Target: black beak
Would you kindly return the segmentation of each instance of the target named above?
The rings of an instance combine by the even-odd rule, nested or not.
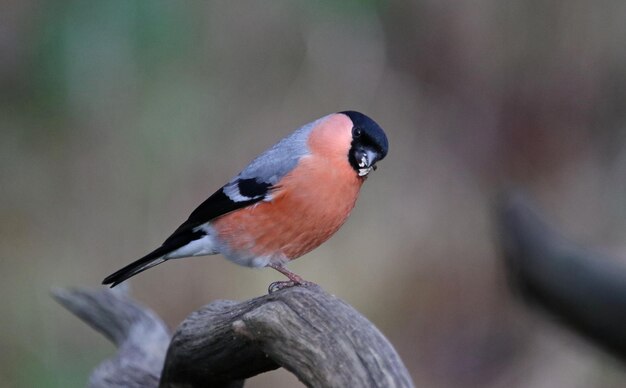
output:
[[[376,163],[380,158],[380,154],[374,150],[368,147],[361,147],[356,150],[354,155],[358,166],[358,172],[359,176],[365,176],[372,170],[376,170]]]

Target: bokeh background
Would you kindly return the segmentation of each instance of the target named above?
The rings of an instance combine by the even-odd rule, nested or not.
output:
[[[248,163],[251,158],[300,125],[331,112],[355,108],[370,115],[385,128],[390,139],[390,154],[368,181],[350,220],[329,242],[289,267],[352,304],[388,335],[420,387],[624,387],[624,365],[518,301],[509,292],[494,236],[493,209],[497,191],[512,184],[524,187],[566,234],[626,261],[626,42],[626,3],[617,1],[438,0],[286,1],[61,1],[7,0],[0,5],[0,383],[6,387],[83,387],[91,369],[114,352],[112,345],[58,305],[49,296],[50,287],[98,286],[103,277],[160,244],[194,207]],[[247,299],[264,293],[269,282],[282,278],[276,271],[243,269],[217,256],[164,264],[131,280],[133,295],[175,327],[188,313],[215,299]],[[299,386],[297,380],[283,370],[249,380],[250,387]]]

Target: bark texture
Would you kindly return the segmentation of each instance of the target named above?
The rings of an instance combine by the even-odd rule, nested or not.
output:
[[[58,290],[53,293],[58,301],[114,342],[118,347],[118,354],[95,369],[90,379],[90,387],[132,386],[143,387],[242,387],[245,379],[263,372],[283,367],[295,374],[305,385],[313,387],[412,387],[413,383],[405,367],[393,347],[374,325],[346,303],[315,286],[302,287],[298,286],[284,289],[243,302],[216,301],[194,312],[182,322],[171,338],[165,326],[157,316],[122,293],[103,288],[94,290]]]

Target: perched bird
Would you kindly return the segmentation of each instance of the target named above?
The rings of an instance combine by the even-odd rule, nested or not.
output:
[[[114,286],[139,273],[168,260],[186,257],[221,254],[237,264],[253,267],[272,267],[288,277],[291,282],[277,282],[279,286],[308,283],[285,268],[287,263],[313,250],[332,236],[346,220],[354,206],[361,187],[371,170],[376,169],[376,162],[384,158],[388,150],[388,140],[382,128],[368,116],[355,111],[345,111],[326,116],[301,127],[253,160],[247,167],[194,210],[186,221],[154,251],[105,278],[102,283]]]

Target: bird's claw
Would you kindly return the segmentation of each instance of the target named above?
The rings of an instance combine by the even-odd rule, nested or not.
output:
[[[296,286],[300,286],[307,287],[316,286],[315,283],[303,280],[298,282],[293,281],[289,280],[290,281],[277,281],[270,284],[268,288],[268,293],[271,294],[280,290]]]

